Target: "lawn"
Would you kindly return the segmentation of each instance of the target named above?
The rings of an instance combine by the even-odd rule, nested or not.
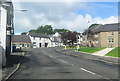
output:
[[[93,53],[99,51],[103,49],[105,49],[105,47],[80,47],[79,52],[80,52]],[[77,47],[76,46],[72,47],[67,46],[66,48],[69,49],[77,49]],[[64,48],[66,47],[61,47]]]
[[[106,56],[111,56],[116,57],[120,57],[120,52],[117,51],[120,50],[120,47],[116,47],[116,48],[109,52]]]
[[[103,49],[105,49],[105,47],[82,47],[79,49],[79,53],[80,52],[93,53],[99,51]]]

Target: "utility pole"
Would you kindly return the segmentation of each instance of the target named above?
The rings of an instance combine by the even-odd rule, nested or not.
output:
[[[77,52],[79,50],[78,41],[78,35],[76,33],[76,37],[77,45]]]
[[[90,21],[87,22],[87,26],[88,28],[86,30],[86,48],[88,44],[88,32],[89,26],[88,25]]]

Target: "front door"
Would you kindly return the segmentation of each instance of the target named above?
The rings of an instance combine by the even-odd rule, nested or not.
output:
[[[45,43],[45,47],[49,46],[48,45],[48,43]]]
[[[39,43],[39,47],[41,47],[41,43]]]

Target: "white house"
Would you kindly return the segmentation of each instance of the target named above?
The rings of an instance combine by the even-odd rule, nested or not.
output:
[[[62,40],[62,36],[57,32],[55,34],[49,35],[48,36],[50,37],[51,41],[51,47],[58,47],[63,46]]]
[[[30,46],[34,48],[47,47],[51,47],[51,41],[48,35],[46,35],[38,33],[29,32],[28,34],[31,40],[31,45],[33,46]]]
[[[5,55],[6,51],[6,29],[7,21],[6,23],[7,19],[7,13],[6,9],[3,8],[1,3],[0,8],[0,59],[3,65],[4,67],[6,64],[6,53]],[[1,60],[1,59],[2,59],[3,60]]]

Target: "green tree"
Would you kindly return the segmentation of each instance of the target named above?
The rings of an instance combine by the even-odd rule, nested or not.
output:
[[[32,32],[37,33],[37,30],[31,30],[28,32]]]
[[[101,24],[95,24],[97,23],[93,24],[89,27],[89,28],[100,25]]]
[[[59,33],[63,33],[67,32],[67,29],[54,29],[54,33],[58,32]]]
[[[37,28],[37,33],[48,34],[53,34],[53,29],[51,25],[44,25],[46,26],[41,26]]]
[[[26,35],[28,33],[26,32],[22,32],[21,35]]]

